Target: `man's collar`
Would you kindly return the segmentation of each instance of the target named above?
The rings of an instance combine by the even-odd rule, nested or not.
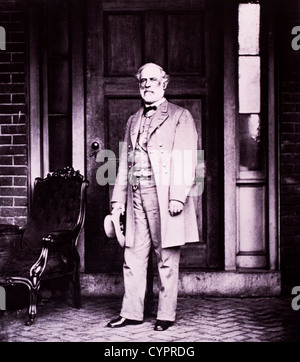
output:
[[[159,100],[151,104],[145,104],[146,107],[152,106],[156,106],[157,107],[161,105],[166,99],[164,96],[163,98],[162,98]]]

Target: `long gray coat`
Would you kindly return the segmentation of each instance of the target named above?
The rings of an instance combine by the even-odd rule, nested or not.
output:
[[[165,101],[157,110],[153,117],[149,131],[148,146],[148,152],[156,184],[160,211],[161,231],[161,244],[162,248],[184,245],[186,243],[199,241],[197,221],[193,196],[187,196],[194,184],[197,146],[197,133],[193,119],[189,111],[172,103]],[[135,233],[132,194],[132,187],[128,179],[128,175],[132,166],[132,160],[130,156],[135,147],[140,125],[143,107],[129,118],[126,127],[124,142],[124,146],[121,153],[118,174],[112,196],[111,202],[121,202],[126,204],[126,224],[125,247],[133,246]],[[168,209],[170,199],[178,200],[184,203],[183,211],[179,215],[171,216]]]

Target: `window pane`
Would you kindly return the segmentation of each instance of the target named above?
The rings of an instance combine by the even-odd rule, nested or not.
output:
[[[70,117],[60,116],[49,116],[49,171],[54,171],[57,169],[62,168],[66,166],[72,165],[72,126]]]
[[[246,57],[242,55],[239,59],[239,113],[260,113],[260,57],[256,56]]]
[[[265,187],[240,187],[239,190],[239,238],[239,252],[265,252]]]
[[[52,0],[45,3],[47,7],[48,35],[48,48],[49,54],[54,54],[67,55],[69,50],[69,23],[68,19],[70,10],[69,5],[67,1],[56,0]]]
[[[260,4],[239,4],[239,35],[238,39],[239,43],[239,55],[259,55],[259,41],[260,19]]]
[[[48,61],[48,112],[51,114],[65,114],[70,112],[70,98],[69,67],[68,60],[57,57],[55,58],[50,58]]]
[[[239,143],[240,165],[240,171],[262,171],[263,161],[263,155],[261,135],[261,121],[259,115],[255,114],[248,115],[239,115]]]

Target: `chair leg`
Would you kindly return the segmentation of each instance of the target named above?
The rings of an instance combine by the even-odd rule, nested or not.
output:
[[[82,305],[81,304],[81,289],[80,280],[79,263],[76,263],[75,269],[73,275],[72,283],[73,289],[73,304],[75,308],[80,309]]]
[[[30,296],[30,303],[28,313],[28,320],[26,323],[27,327],[28,326],[32,325],[35,319],[37,312],[37,300],[39,287],[31,287],[29,288]]]
[[[24,324],[28,325],[32,325],[36,316],[37,310],[37,299],[38,293],[40,286],[40,280],[36,277],[32,278],[31,280],[27,278],[21,277],[10,277],[5,279],[6,285],[11,285],[13,286],[17,284],[22,284],[27,286],[29,290],[29,295],[30,301],[29,299],[28,317],[28,321]]]

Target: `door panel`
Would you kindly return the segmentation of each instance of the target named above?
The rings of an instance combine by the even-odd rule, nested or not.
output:
[[[105,121],[107,132],[106,131],[107,138],[106,143],[107,147],[111,150],[118,156],[119,154],[119,142],[123,142],[127,120],[131,114],[135,113],[141,106],[141,101],[139,98],[135,99],[119,98],[106,98],[106,116]]]
[[[105,30],[107,37],[104,49],[105,59],[105,68],[107,76],[110,76],[126,74],[127,75],[134,74],[140,65],[142,60],[141,48],[142,44],[141,34],[142,20],[140,15],[130,14],[105,14],[104,23],[107,26]]]
[[[222,41],[220,28],[217,24],[222,24],[221,16],[213,5],[215,0],[191,2],[187,0],[171,1],[166,0],[158,1],[104,1],[89,0],[87,6],[87,140],[87,154],[91,153],[91,142],[98,141],[101,150],[106,149],[111,150],[119,157],[119,142],[123,141],[125,125],[129,116],[136,111],[141,105],[137,83],[133,76],[139,67],[146,62],[157,62],[172,76],[166,94],[169,100],[188,109],[194,117],[199,137],[198,146],[210,160],[206,165],[206,181],[203,195],[198,197],[197,209],[200,243],[187,245],[182,248],[181,268],[214,268],[222,266],[222,243],[219,230],[222,230],[221,204],[222,166],[222,130],[223,126],[222,113],[222,57],[217,53],[222,51]],[[112,186],[99,186],[94,178],[100,165],[95,158],[87,158],[87,173],[91,183],[89,190],[86,224],[86,272],[116,271],[122,269],[122,252],[116,240],[108,240],[105,236],[103,228],[104,217],[109,211],[109,203]]]
[[[168,39],[167,43],[168,55],[168,71],[172,74],[201,74],[203,70],[203,52],[204,34],[202,24],[202,13],[195,14],[183,13],[178,14],[167,14],[167,29]]]
[[[116,157],[116,170],[118,169],[119,163],[120,148],[122,143],[124,139],[126,122],[130,115],[136,112],[141,106],[141,101],[139,98],[135,99],[127,99],[125,98],[121,99],[107,98],[106,100],[107,108],[105,122],[107,127],[106,132],[106,144],[107,148],[113,152]],[[112,184],[109,188],[109,198],[110,200],[113,188]]]

